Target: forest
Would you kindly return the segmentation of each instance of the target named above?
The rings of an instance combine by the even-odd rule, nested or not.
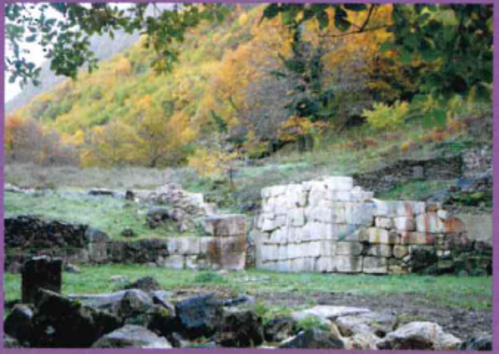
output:
[[[183,26],[181,40],[171,41],[167,49],[175,58],[166,63],[160,46],[147,35],[124,52],[98,64],[93,70],[78,69],[76,74],[7,116],[5,149],[8,162],[32,162],[43,166],[71,164],[82,168],[139,166],[154,168],[190,166],[206,177],[222,176],[234,162],[267,157],[279,151],[364,150],[382,144],[387,135],[409,125],[422,127],[422,133],[399,143],[400,151],[407,151],[421,143],[445,140],[466,130],[469,116],[491,113],[492,50],[492,10],[490,6],[320,5],[272,5],[240,5],[224,8],[217,20],[197,20],[195,25]]]

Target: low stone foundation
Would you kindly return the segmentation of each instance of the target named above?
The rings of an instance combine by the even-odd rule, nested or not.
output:
[[[107,234],[84,225],[78,225],[53,221],[44,221],[31,216],[24,216],[16,218],[9,218],[5,220],[5,232],[6,248],[5,269],[9,272],[19,272],[23,263],[28,259],[34,256],[44,255],[61,258],[64,263],[83,264],[125,263],[148,264],[177,269],[211,269],[240,270],[244,269],[246,254],[245,246],[246,220],[245,215],[222,215],[206,217],[204,221],[206,236],[187,236],[166,238],[144,239],[131,242],[112,240]]]
[[[262,190],[262,213],[258,219],[257,226],[258,232],[255,236],[256,256],[256,268],[286,272],[328,272],[381,274],[388,273],[406,273],[419,270],[440,260],[452,262],[455,253],[468,247],[467,234],[463,223],[443,209],[441,204],[412,201],[384,201],[373,198],[373,193],[354,186],[353,177],[332,177],[317,181],[311,181],[293,185],[269,187]]]

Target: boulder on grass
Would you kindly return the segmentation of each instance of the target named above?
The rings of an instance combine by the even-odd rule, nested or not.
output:
[[[27,306],[23,305],[16,305],[13,309],[9,314],[5,320],[4,327],[4,332],[21,343],[30,343],[32,336],[32,322],[33,312],[31,308]]]
[[[124,290],[131,289],[138,289],[146,292],[150,292],[161,289],[161,287],[157,280],[152,277],[148,276],[147,276],[139,278],[137,281],[124,286]]]
[[[281,349],[345,349],[344,343],[341,339],[330,332],[313,328],[315,329],[308,329],[299,333],[299,334],[281,343],[279,347]]]
[[[118,328],[122,325],[120,320],[114,315],[82,305],[81,302],[73,300],[50,291],[41,289],[38,293],[35,304],[35,309],[32,320],[33,329],[32,344],[33,347],[66,348],[88,348],[100,337]]]
[[[176,304],[175,310],[179,323],[181,331],[180,332],[185,338],[192,339],[203,337],[208,338],[214,334],[220,325],[223,314],[222,306],[214,295],[205,295],[183,300]]]
[[[125,326],[105,335],[93,344],[92,348],[127,348],[162,349],[168,349],[172,348],[171,344],[164,338],[158,336],[154,333],[144,327],[133,325],[125,325]]]
[[[152,331],[163,337],[167,337],[178,331],[180,327],[174,310],[160,305],[154,305],[152,309],[148,312],[147,317],[147,328]],[[173,342],[171,343],[175,346]]]
[[[264,331],[265,341],[272,343],[273,342],[281,342],[295,334],[297,327],[296,321],[292,318],[288,316],[281,316],[270,320],[264,327]]]
[[[231,310],[225,310],[222,320],[218,337],[218,342],[224,347],[237,347],[242,348],[259,346],[264,340],[264,336],[262,318],[256,315],[253,311],[245,310],[229,309]]]
[[[492,351],[492,335],[487,337],[473,338],[466,341],[462,343],[459,347],[460,350],[473,351]]]
[[[378,349],[399,350],[453,350],[458,349],[462,342],[461,340],[449,333],[445,333],[441,327],[438,324],[430,322],[411,322],[388,334],[383,340],[378,343]]]
[[[349,337],[362,333],[371,333],[381,338],[385,337],[387,333],[392,332],[395,328],[398,322],[397,316],[395,314],[387,312],[383,313],[369,312],[353,316],[344,316],[337,319],[336,323],[342,336]]]

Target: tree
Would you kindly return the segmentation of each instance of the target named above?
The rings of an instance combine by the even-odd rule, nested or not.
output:
[[[188,30],[196,26],[203,20],[216,21],[222,20],[227,12],[227,7],[217,4],[205,4],[201,6],[190,4],[173,4],[167,8],[147,3],[130,5],[126,7],[101,2],[89,4],[67,3],[46,3],[36,4],[10,3],[5,6],[6,22],[6,39],[12,52],[5,60],[6,68],[10,76],[10,83],[20,79],[24,85],[29,80],[38,85],[37,78],[41,69],[26,59],[24,44],[36,42],[44,48],[45,55],[51,62],[51,68],[56,74],[76,78],[79,69],[87,64],[90,71],[97,67],[97,60],[91,51],[89,37],[106,33],[113,37],[115,29],[123,29],[128,33],[139,31],[147,35],[146,46],[154,48],[157,56],[151,65],[159,71],[168,71],[179,56],[173,45],[176,42],[182,42]],[[145,10],[151,7],[154,14],[150,15]]]

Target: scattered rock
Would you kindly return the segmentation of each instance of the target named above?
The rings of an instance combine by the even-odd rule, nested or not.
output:
[[[164,338],[158,336],[154,333],[144,327],[133,325],[127,325],[105,335],[92,345],[93,348],[127,348],[162,349],[168,349],[172,348],[171,344]]]
[[[22,345],[16,339],[9,336],[10,335],[4,334],[3,348],[9,349],[7,348],[22,348]]]
[[[331,333],[323,330],[315,329],[309,329],[299,333],[299,334],[281,343],[279,347],[281,349],[345,349],[344,343],[342,340]]]
[[[36,295],[39,289],[47,289],[56,292],[60,294],[62,282],[62,260],[59,258],[52,258],[45,256],[38,257],[33,257],[25,263],[22,269],[22,303],[33,303]]]
[[[193,339],[201,337],[209,338],[215,333],[221,322],[223,313],[221,304],[216,299],[213,295],[205,295],[184,300],[177,303],[175,308],[181,329],[181,334],[188,339]]]
[[[258,346],[264,342],[264,336],[262,319],[256,315],[253,311],[247,310],[230,309],[225,311],[223,317],[218,338],[218,342],[225,347],[237,347],[241,348]]]
[[[281,342],[290,337],[294,335],[297,327],[296,322],[292,317],[286,316],[281,316],[270,320],[264,327],[264,333],[265,341],[270,342]]]
[[[240,295],[235,298],[224,301],[223,304],[224,307],[233,307],[243,305],[251,305],[255,303],[255,299],[253,297],[246,295]]]
[[[172,293],[169,292],[164,290],[157,290],[151,292],[151,296],[154,304],[159,305],[168,309],[172,311],[176,311],[174,307],[168,300],[172,297]]]
[[[460,350],[473,351],[492,351],[492,335],[487,337],[473,338],[466,341],[462,343],[459,347]]]
[[[90,227],[88,227],[85,232],[86,241],[89,243],[99,243],[106,242],[111,240],[111,237],[106,233],[100,230]]]
[[[64,268],[64,271],[68,273],[77,274],[81,273],[81,272],[80,268],[72,264],[66,264]]]
[[[345,345],[347,350],[377,350],[377,343],[381,340],[377,336],[373,334],[368,332],[359,333],[352,336],[352,337],[347,339]]]
[[[335,320],[340,317],[347,316],[352,316],[371,312],[370,310],[365,308],[361,308],[338,306],[334,306],[320,305],[312,308],[301,311],[295,312],[293,314],[293,319],[297,321],[301,321],[310,316],[314,316],[320,318],[330,320]]]
[[[161,288],[160,284],[152,277],[148,276],[145,276],[140,278],[136,281],[132,283],[125,286],[124,289],[138,289],[146,292],[150,292],[156,290],[160,290]]]
[[[394,332],[389,333],[383,340],[378,343],[378,349],[403,350],[451,350],[458,349],[462,341],[451,334],[445,333],[441,327],[438,324],[429,322],[411,322],[401,327]]]
[[[4,327],[4,332],[21,343],[30,343],[32,336],[32,322],[33,312],[31,308],[27,306],[23,305],[16,305],[13,309],[9,314],[5,320]]]
[[[18,274],[22,272],[22,270],[23,266],[21,262],[12,262],[7,266],[6,271],[7,273]]]
[[[155,305],[147,314],[147,328],[152,331],[163,337],[167,337],[173,334],[174,332],[179,330],[179,325],[178,320],[173,309],[167,308],[159,305]],[[177,348],[176,344],[175,337],[171,344]]]
[[[397,316],[392,313],[381,313],[369,312],[353,316],[344,316],[337,319],[336,323],[342,336],[350,337],[356,334],[365,333],[370,333],[374,334],[378,337],[385,337],[387,333],[392,332],[395,328],[398,322]]]
[[[148,294],[141,290],[135,289],[127,290],[121,300],[112,305],[111,310],[113,314],[114,314],[124,321],[125,324],[134,324],[145,325],[147,321],[147,313],[153,305],[152,298]]]
[[[99,188],[95,188],[87,191],[87,194],[91,196],[109,196],[113,197],[115,196],[115,192],[109,189]]]
[[[33,327],[32,346],[37,347],[66,348],[84,348],[89,347],[101,336],[114,330],[121,326],[121,321],[115,316],[83,305],[78,301],[72,300],[50,291],[42,289],[38,293],[36,298],[35,309],[32,320]]]

